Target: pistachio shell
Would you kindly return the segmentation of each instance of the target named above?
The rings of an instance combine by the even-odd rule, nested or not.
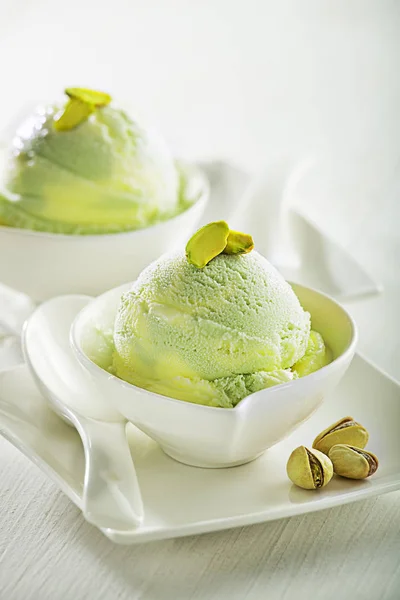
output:
[[[368,432],[362,425],[357,423],[352,417],[348,416],[341,419],[324,430],[316,437],[312,447],[327,455],[329,454],[329,450],[335,445],[340,444],[348,444],[360,448],[364,448],[368,442],[369,436]]]
[[[200,229],[191,237],[186,246],[186,255],[189,262],[198,268],[203,268],[215,257],[222,253],[226,245],[229,232],[229,225],[224,221],[215,221],[204,226]]]
[[[230,230],[228,236],[227,243],[223,251],[224,254],[241,254],[248,253],[252,251],[254,247],[254,243],[253,239],[251,235],[231,230]]]
[[[314,449],[310,449],[304,446],[300,446],[293,451],[288,460],[287,465],[287,473],[290,480],[296,485],[304,489],[318,489],[323,487],[329,483],[333,475],[333,468],[331,460],[324,454]]]
[[[344,444],[337,444],[330,449],[329,456],[333,464],[334,472],[340,476],[352,479],[363,479],[374,474],[378,467],[378,460],[375,455],[361,448]]]

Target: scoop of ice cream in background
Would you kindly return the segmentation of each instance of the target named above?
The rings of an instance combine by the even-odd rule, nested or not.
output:
[[[162,257],[145,269],[130,291],[122,297],[116,318],[113,340],[114,350],[112,371],[119,377],[142,388],[178,399],[219,407],[233,407],[247,395],[273,385],[286,382],[319,368],[330,361],[322,337],[314,331],[310,337],[310,314],[304,311],[291,287],[268,261],[255,251],[247,254],[218,254],[203,269],[190,264],[184,251],[179,251]],[[300,364],[300,373],[295,369]]]
[[[137,229],[173,215],[181,210],[180,176],[170,151],[160,136],[149,129],[145,129],[120,108],[107,103],[97,106],[78,100],[83,108],[89,107],[88,113],[65,128],[56,126],[70,105],[53,105],[38,108],[19,128],[9,150],[2,181],[3,192],[0,198],[0,220],[7,225],[58,233],[101,233]]]

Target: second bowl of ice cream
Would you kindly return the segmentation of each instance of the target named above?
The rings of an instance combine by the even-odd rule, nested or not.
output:
[[[164,141],[156,132],[142,126],[122,109],[112,103],[108,94],[78,88],[67,89],[68,102],[40,107],[22,123],[8,149],[2,157],[0,200],[0,254],[8,257],[0,264],[0,281],[40,300],[62,293],[100,293],[132,277],[132,268],[138,275],[142,268],[193,230],[205,207],[208,196],[208,187],[204,177],[195,167],[175,160]]]
[[[237,465],[251,460],[279,441],[310,416],[343,375],[354,353],[356,340],[355,324],[345,310],[333,300],[317,291],[287,283],[274,267],[255,251],[243,254],[237,246],[226,244],[223,231],[221,240],[212,239],[210,249],[213,259],[203,261],[204,253],[178,251],[165,255],[148,267],[134,283],[110,291],[91,302],[77,318],[72,327],[72,344],[78,359],[97,385],[98,393],[128,419],[160,444],[167,454],[178,460],[197,466],[216,467]]]

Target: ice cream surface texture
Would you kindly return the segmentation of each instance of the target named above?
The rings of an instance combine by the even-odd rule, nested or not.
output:
[[[202,269],[189,263],[184,251],[165,255],[145,269],[129,291],[122,297],[115,321],[114,340],[113,372],[119,377],[142,388],[178,399],[212,406],[231,408],[250,393],[299,377],[295,366],[300,364],[304,373],[311,364],[309,372],[330,362],[321,336],[315,333],[310,338],[310,314],[304,311],[291,287],[267,260],[255,251],[240,255],[218,254]],[[320,352],[319,360],[310,359],[316,350]]]
[[[71,107],[89,111],[73,121],[60,118],[70,106],[54,105],[40,108],[20,126],[9,150],[0,195],[0,221],[6,225],[56,233],[77,234],[95,234],[137,229],[170,217],[183,210],[180,174],[169,150],[164,142],[156,133],[142,127],[122,110],[110,104],[97,106],[78,99]]]

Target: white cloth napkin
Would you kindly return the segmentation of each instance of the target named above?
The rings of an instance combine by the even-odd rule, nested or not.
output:
[[[314,161],[308,159],[297,163],[283,159],[278,159],[262,173],[253,179],[242,170],[229,164],[221,162],[203,163],[201,166],[208,175],[211,186],[211,196],[209,206],[202,219],[202,223],[220,219],[228,220],[231,227],[252,234],[258,251],[274,264],[288,280],[318,289],[340,300],[379,293],[383,289],[365,271],[348,252],[329,237],[307,216],[302,213],[296,205],[296,186],[304,175],[312,176],[312,168],[318,168]]]

